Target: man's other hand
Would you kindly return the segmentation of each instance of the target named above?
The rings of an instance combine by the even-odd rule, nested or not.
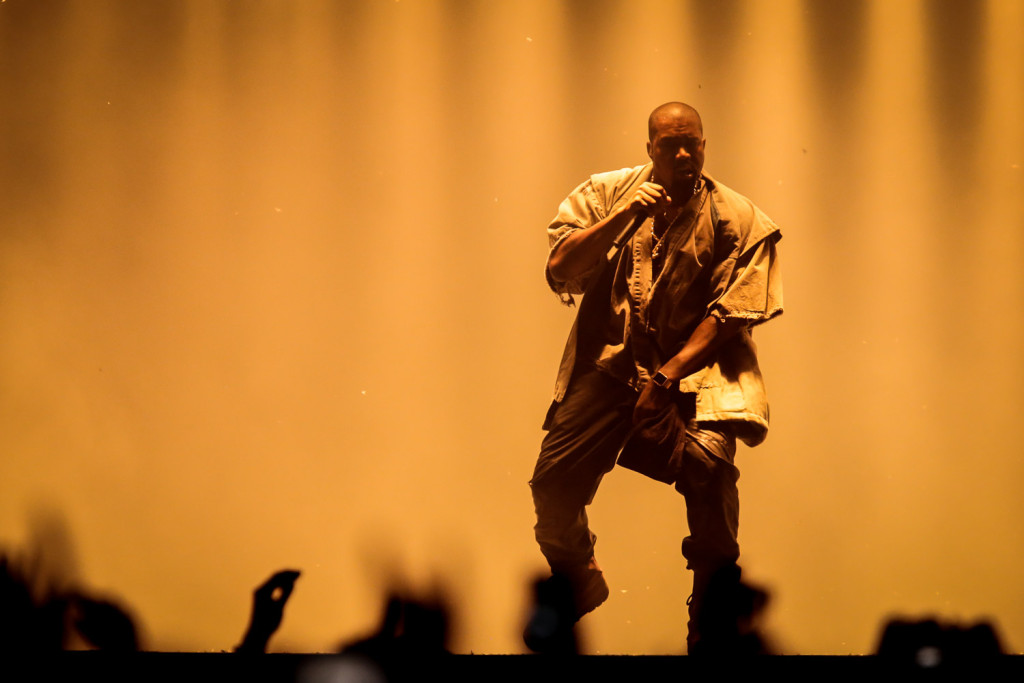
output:
[[[641,392],[634,409],[633,420],[634,425],[639,424],[643,419],[656,417],[671,400],[673,391],[677,391],[674,387],[664,388],[649,380]]]

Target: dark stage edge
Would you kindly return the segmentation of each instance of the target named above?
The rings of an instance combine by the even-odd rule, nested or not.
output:
[[[381,681],[550,681],[569,683],[580,680],[599,681],[608,678],[621,682],[655,680],[732,680],[743,674],[787,676],[790,680],[865,680],[885,674],[909,675],[912,680],[947,680],[951,674],[959,681],[993,673],[1014,675],[1019,681],[1024,674],[1024,656],[1008,655],[945,664],[925,669],[903,662],[868,656],[765,656],[724,659],[709,659],[680,656],[628,656],[594,655],[566,657],[525,655],[454,655],[442,657],[423,657],[391,663],[390,678],[366,660],[343,655],[295,654],[243,655],[227,653],[155,653],[115,654],[100,652],[65,652],[48,654],[4,654],[1,681],[59,681],[63,680],[140,681],[299,681],[311,683],[373,683]]]

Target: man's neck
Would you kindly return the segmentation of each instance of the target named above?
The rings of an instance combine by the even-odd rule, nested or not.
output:
[[[687,183],[679,184],[680,183],[670,184],[660,181],[656,175],[652,175],[652,180],[666,189],[669,195],[672,199],[673,203],[683,206],[695,195],[694,186]],[[698,178],[697,184],[700,183]]]

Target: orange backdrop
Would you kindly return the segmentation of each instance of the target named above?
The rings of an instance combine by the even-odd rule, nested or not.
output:
[[[773,591],[769,626],[785,653],[869,653],[890,614],[994,620],[1011,648],[1024,645],[1024,461],[1021,456],[1024,222],[1024,3],[1013,0],[923,2],[431,0],[74,1],[6,0],[0,7],[0,542],[10,553],[37,553],[52,579],[115,595],[133,606],[149,649],[219,650],[233,647],[246,623],[251,589],[279,567],[303,570],[274,649],[322,652],[372,629],[388,582],[448,586],[456,611],[454,648],[460,652],[518,652],[527,581],[541,568],[528,486],[554,373],[573,316],[544,286],[545,226],[563,195],[590,173],[645,162],[646,114],[664,100],[687,100],[704,115],[708,171],[753,199],[782,226],[787,314],[756,332],[772,403],[773,430],[764,446],[739,452],[745,575]],[[613,599],[584,621],[588,653],[682,653],[687,580],[678,548],[685,529],[681,499],[669,488],[623,470],[607,477],[591,511]]]

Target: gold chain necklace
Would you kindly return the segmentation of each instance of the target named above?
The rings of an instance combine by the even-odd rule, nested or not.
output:
[[[662,212],[661,217],[668,222],[668,223],[660,238],[656,234],[654,228],[655,220],[652,224],[651,232],[652,236],[652,261],[658,257],[660,248],[671,229],[684,213],[685,205],[683,206],[672,220],[668,221],[666,212]],[[702,186],[700,176],[695,181],[691,197],[698,195]],[[650,180],[653,182],[653,172]],[[696,213],[699,214],[699,206]]]

